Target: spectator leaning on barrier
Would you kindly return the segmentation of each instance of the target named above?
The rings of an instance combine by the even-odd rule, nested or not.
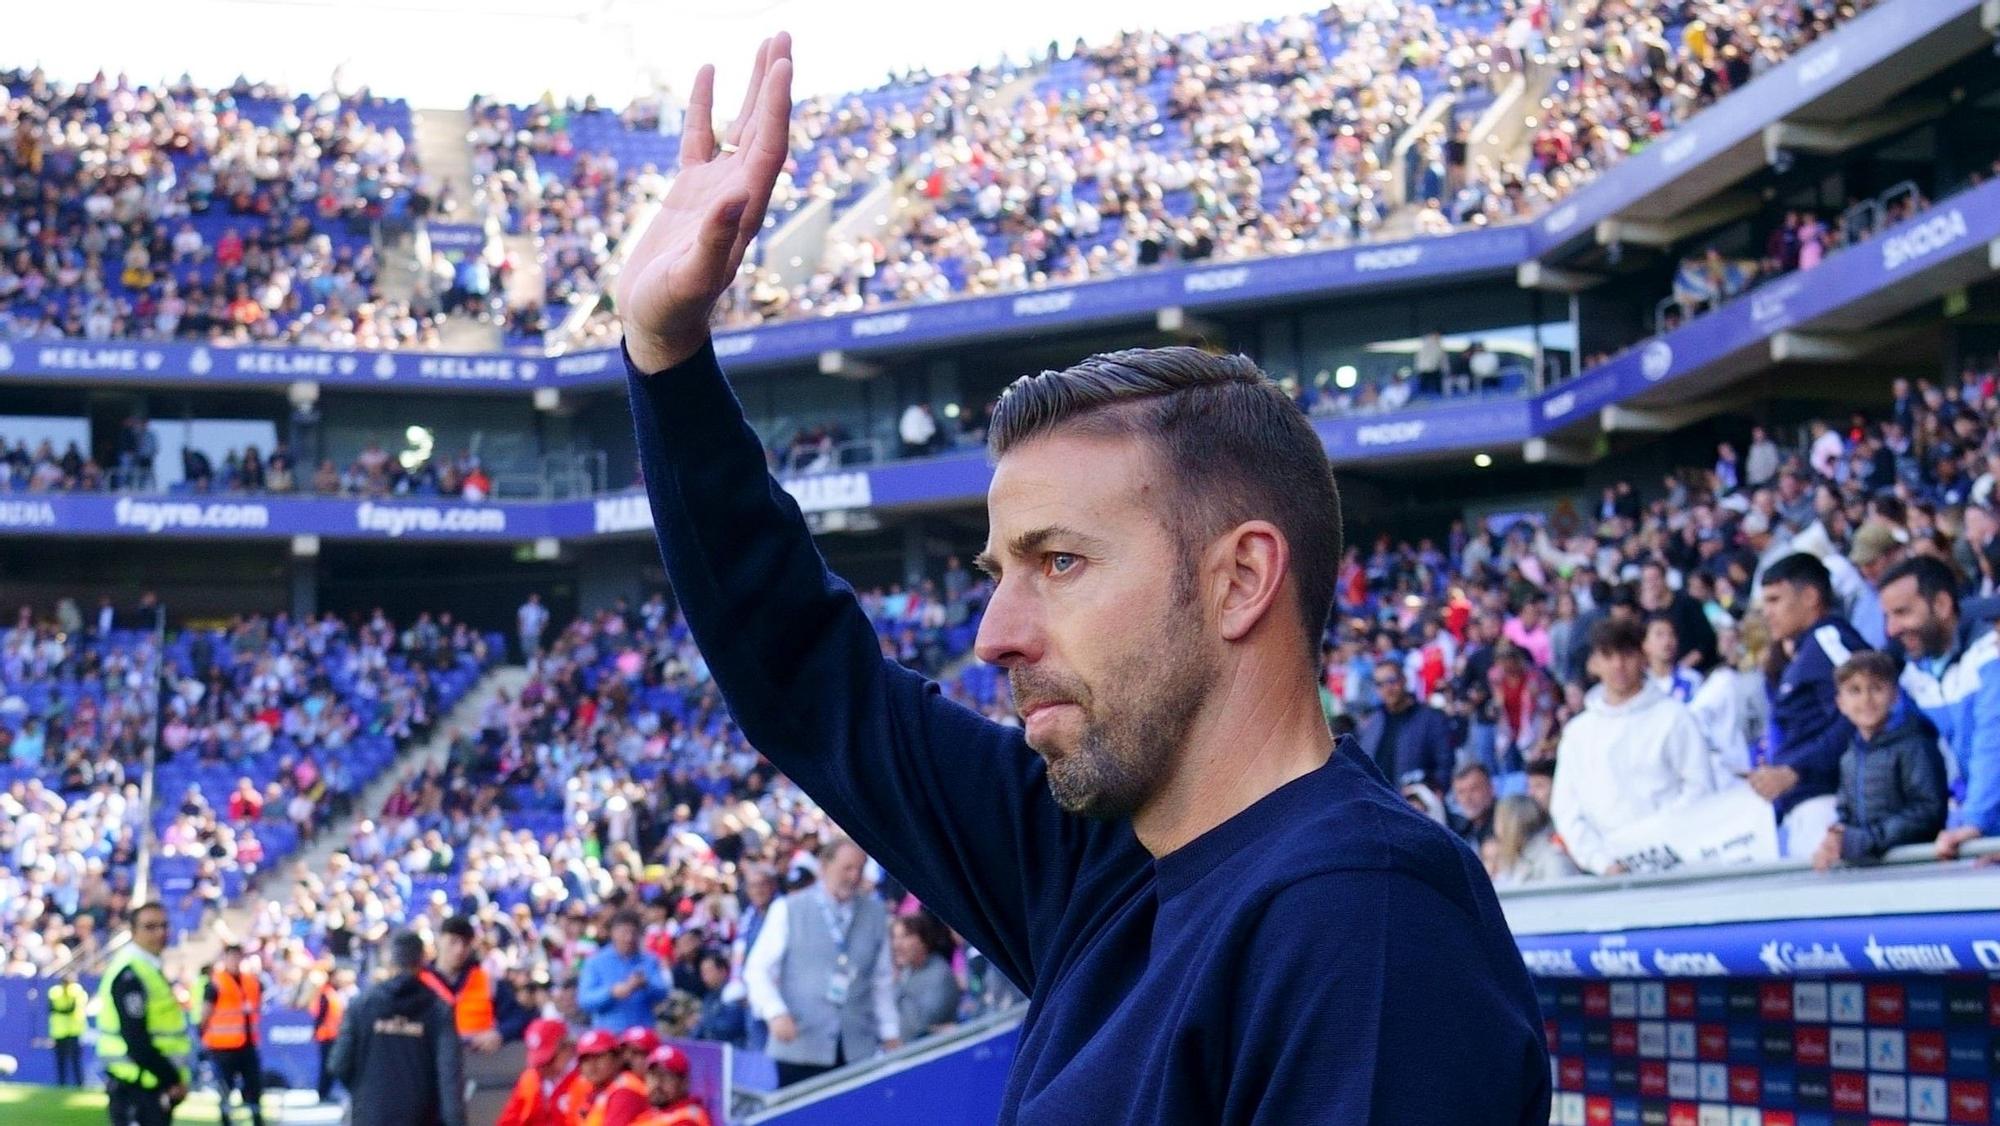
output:
[[[1843,717],[1853,726],[1854,734],[1841,759],[1836,820],[1813,855],[1814,866],[1823,871],[1837,861],[1862,863],[1878,859],[1887,851],[1901,845],[1933,841],[1944,824],[1948,796],[1943,762],[1930,723],[1913,712],[1897,717],[1897,663],[1891,655],[1873,650],[1854,654],[1835,671],[1838,706]]]
[[[1599,684],[1589,692],[1585,711],[1569,721],[1560,743],[1550,805],[1556,829],[1575,863],[1586,871],[1609,875],[1625,870],[1609,850],[1607,839],[1620,828],[1715,791],[1708,745],[1685,707],[1646,681],[1643,650],[1644,630],[1637,622],[1613,618],[1594,626],[1590,664]]]
[[[1949,564],[1933,556],[1916,556],[1896,566],[1882,577],[1880,595],[1888,633],[1900,643],[1907,658],[1899,685],[1936,728],[1944,749],[1955,762],[1962,798],[1936,842],[1940,858],[1953,858],[1962,844],[1981,835],[2000,834],[2000,635],[1993,624],[1963,622],[1960,614],[1959,577]]]
[[[1802,552],[1775,561],[1763,574],[1760,604],[1774,641],[1769,668],[1773,737],[1768,757],[1749,773],[1750,786],[1772,804],[1780,825],[1780,847],[1786,855],[1803,856],[1821,840],[1835,816],[1833,795],[1839,779],[1839,759],[1853,731],[1835,705],[1834,669],[1868,645],[1837,612],[1829,573],[1821,560]]]

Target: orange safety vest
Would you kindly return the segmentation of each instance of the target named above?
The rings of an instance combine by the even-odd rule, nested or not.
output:
[[[686,1099],[674,1107],[653,1109],[635,1120],[630,1126],[712,1126],[711,1120],[700,1103],[692,1099]]]
[[[314,1041],[323,1043],[336,1040],[344,1013],[344,1001],[338,990],[329,985],[322,987],[318,999],[322,1010],[314,1028]]]
[[[621,1071],[616,1077],[592,1098],[590,1109],[582,1120],[581,1126],[605,1126],[607,1110],[611,1095],[621,1088],[633,1092],[643,1101],[647,1098],[646,1083],[629,1071]]]
[[[261,985],[256,977],[248,975],[232,975],[218,970],[210,980],[217,995],[213,1008],[209,1011],[202,1035],[202,1043],[207,1049],[221,1051],[240,1049],[257,1043],[259,1031],[261,1002]]]
[[[560,1080],[554,1090],[546,1089],[541,1071],[531,1066],[524,1070],[517,1080],[509,1100],[496,1121],[496,1126],[571,1126],[576,1117],[565,1109],[559,1098],[562,1092]]]
[[[565,1076],[557,1081],[554,1096],[555,1107],[566,1122],[574,1124],[581,1122],[589,1107],[592,1095],[592,1086],[573,1064]]]
[[[436,970],[427,968],[419,975],[421,981],[454,1010],[456,1028],[462,1038],[494,1030],[495,1022],[491,987],[483,967],[475,963],[465,971],[457,988],[453,989]]]

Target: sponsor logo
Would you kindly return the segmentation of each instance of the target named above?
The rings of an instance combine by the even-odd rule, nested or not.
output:
[[[1977,1122],[1989,1114],[1988,1101],[1988,1086],[1985,1082],[1973,1081],[1952,1081],[1949,1085],[1950,1111],[1955,1122]]]
[[[268,1029],[269,1042],[274,1045],[301,1045],[311,1042],[313,1029],[311,1025],[279,1025]]]
[[[560,357],[554,361],[555,373],[560,376],[575,376],[593,374],[610,369],[615,358],[615,353],[608,351]],[[718,339],[714,342],[719,354],[723,340]]]
[[[892,313],[860,318],[852,322],[850,330],[853,337],[861,338],[894,335],[905,331],[911,323],[911,313]]]
[[[143,369],[150,372],[158,370],[163,365],[163,356],[159,351],[148,350],[141,356],[141,364]]]
[[[1654,340],[1643,349],[1641,356],[1641,373],[1648,382],[1657,382],[1665,377],[1671,370],[1674,359],[1672,348],[1663,340]]]
[[[1759,959],[1774,975],[1800,972],[1845,971],[1853,968],[1838,944],[1824,944],[1815,940],[1809,947],[1790,942],[1771,941],[1763,944],[1759,951]]]
[[[1732,1067],[1729,1071],[1729,1084],[1731,1101],[1743,1103],[1756,1103],[1760,1096],[1760,1078],[1758,1070],[1753,1067]]]
[[[73,346],[49,346],[36,349],[36,362],[39,367],[52,370],[140,371],[142,364],[140,349],[134,348]]]
[[[1866,991],[1866,1002],[1870,1023],[1897,1024],[1903,1020],[1905,1009],[1903,990],[1899,985],[1870,985]]]
[[[1867,1085],[1865,1073],[1851,1072],[1836,1072],[1831,1077],[1830,1090],[1833,1109],[1845,1111],[1865,1111],[1867,1100]]]
[[[802,512],[809,513],[868,508],[872,503],[872,484],[866,472],[851,472],[813,475],[782,481],[783,489],[794,498]]]
[[[1421,245],[1407,245],[1396,247],[1358,251],[1354,257],[1354,269],[1358,272],[1374,272],[1408,268],[1418,263],[1424,254]]]
[[[1882,249],[1883,269],[1893,272],[1917,259],[1932,255],[1967,237],[1968,227],[1962,214],[1956,207],[1948,212],[1923,221],[1906,231],[1883,240]]]
[[[1729,972],[1719,957],[1710,952],[1672,952],[1656,949],[1653,955],[1654,968],[1663,975],[1677,977],[1724,976]]]
[[[1607,977],[1643,977],[1652,974],[1645,965],[1641,951],[1626,949],[1597,949],[1588,956],[1594,969],[1600,974]]]
[[[1872,933],[1862,951],[1878,970],[1909,971],[1936,973],[1953,972],[1962,968],[1950,946],[1942,943],[1881,944]]]
[[[1074,291],[1064,291],[1023,296],[1015,299],[1012,304],[1012,314],[1017,317],[1041,316],[1067,311],[1074,305],[1077,295]]]
[[[1768,324],[1786,316],[1788,310],[1787,301],[1803,289],[1803,282],[1796,278],[1791,278],[1753,293],[1750,309],[1753,321],[1760,325]]]
[[[337,372],[341,375],[351,375],[359,369],[359,361],[351,356],[343,355],[337,359],[335,367]]]
[[[12,367],[15,357],[12,348],[4,341],[0,341],[0,368]]]
[[[1867,1033],[1869,1067],[1878,1070],[1897,1072],[1904,1071],[1907,1065],[1907,1043],[1904,1032],[1898,1029],[1874,1029]]]
[[[1867,1066],[1867,1045],[1865,1032],[1858,1028],[1834,1028],[1829,1031],[1829,1057],[1831,1065],[1835,1068],[1859,1070]]]
[[[594,500],[594,532],[601,534],[649,529],[654,525],[647,496],[641,495],[632,495]]]
[[[1189,293],[1223,292],[1243,287],[1250,280],[1251,272],[1248,267],[1236,267],[1227,269],[1213,270],[1187,275],[1183,280],[1183,291]]]
[[[329,376],[333,374],[335,357],[329,354],[296,353],[280,351],[257,350],[236,352],[232,355],[234,371],[239,374],[283,376]]]
[[[1668,168],[1683,162],[1693,155],[1699,142],[1699,136],[1695,132],[1683,130],[1681,134],[1661,145],[1660,161]]]
[[[136,500],[126,497],[115,503],[113,513],[116,526],[142,529],[150,534],[172,529],[261,529],[269,526],[269,510],[264,504],[216,503],[204,504],[189,502]]]
[[[1362,426],[1356,429],[1356,443],[1362,446],[1391,446],[1417,442],[1425,432],[1426,424],[1420,420],[1407,422],[1387,423]]]
[[[58,523],[53,505],[45,501],[0,500],[0,527],[15,528],[38,527],[54,527]]]
[[[1799,62],[1798,77],[1799,85],[1804,86],[1814,85],[1824,80],[1839,66],[1842,59],[1842,49],[1835,43],[1825,47],[1817,53],[1811,54]]]
[[[1522,957],[1528,971],[1534,976],[1549,977],[1582,977],[1583,972],[1576,962],[1572,951],[1568,949],[1540,949],[1522,951]]]
[[[1911,1030],[1908,1035],[1906,1049],[1909,1067],[1912,1072],[1942,1074],[1946,1069],[1947,1059],[1944,1035],[1939,1031]]]
[[[518,369],[521,380],[526,381],[533,381],[539,373],[540,365],[536,362],[531,360],[521,361]]]
[[[1971,943],[1972,954],[1982,968],[1991,971],[2000,971],[2000,941],[1990,940],[1976,940]]]
[[[721,358],[737,357],[750,353],[758,342],[755,333],[738,333],[715,338],[713,346],[717,356]]]
[[[525,381],[533,378],[535,365],[508,357],[451,357],[422,357],[417,360],[417,376],[421,379],[460,381],[501,382]]]
[[[379,380],[388,380],[396,374],[396,363],[388,354],[377,355],[372,367],[372,374]]]
[[[506,511],[498,508],[475,507],[393,506],[364,502],[356,508],[356,525],[361,531],[382,533],[390,538],[397,538],[409,533],[505,532],[506,528]]]
[[[1574,391],[1567,391],[1556,395],[1545,401],[1542,409],[1545,420],[1552,420],[1562,417],[1576,408],[1577,397]]]
[[[1870,1115],[1883,1116],[1901,1116],[1907,1113],[1907,1080],[1903,1075],[1870,1074],[1868,1082],[1868,1107]]]
[[[1561,233],[1576,223],[1580,214],[1578,206],[1572,203],[1559,208],[1548,215],[1542,223],[1545,232],[1553,235]]]

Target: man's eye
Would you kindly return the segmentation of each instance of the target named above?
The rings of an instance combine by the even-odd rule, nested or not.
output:
[[[1046,570],[1053,575],[1060,575],[1067,572],[1080,562],[1079,556],[1067,553],[1051,553],[1046,558]]]

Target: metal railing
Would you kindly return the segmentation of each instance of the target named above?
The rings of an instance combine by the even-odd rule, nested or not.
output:
[[[1811,871],[1810,860],[1800,858],[1745,864],[1690,866],[1660,873],[1613,876],[1576,876],[1498,890],[1502,901],[1579,893],[1594,893],[1692,884],[1710,881]],[[1918,843],[1892,849],[1873,865],[1837,865],[1845,870],[1948,863],[1938,859],[1933,844]],[[1987,836],[1963,844],[1958,853],[1960,860],[1980,860],[2000,856],[2000,837]]]

